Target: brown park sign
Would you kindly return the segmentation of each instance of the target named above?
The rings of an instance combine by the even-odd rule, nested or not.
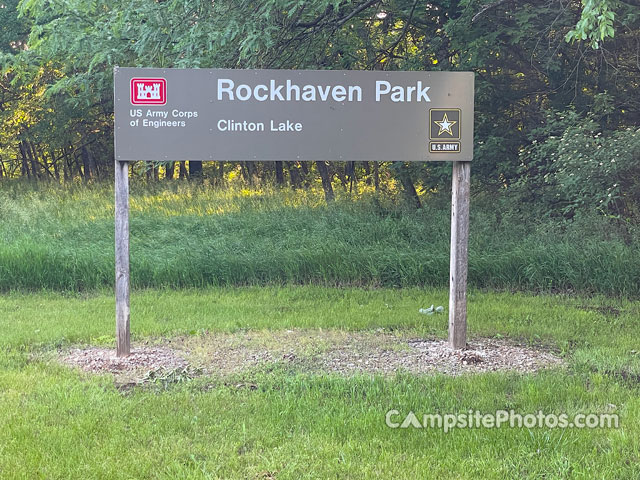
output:
[[[116,68],[114,72],[115,140],[115,251],[116,346],[117,356],[130,355],[129,161],[178,161],[182,160],[221,161],[430,161],[452,161],[451,257],[450,262],[449,343],[456,350],[466,346],[467,314],[466,283],[467,279],[470,181],[470,162],[473,156],[474,75],[468,72],[420,72],[176,69]]]
[[[336,161],[471,161],[473,156],[474,75],[469,72],[420,72],[188,69],[157,69],[116,67],[114,72],[115,132],[115,156],[118,161],[217,160],[236,161],[315,160]]]

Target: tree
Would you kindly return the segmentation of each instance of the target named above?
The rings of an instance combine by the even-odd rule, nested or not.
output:
[[[476,72],[476,99],[474,180],[497,192],[517,182],[522,175],[522,154],[532,142],[531,132],[543,128],[550,112],[574,111],[583,116],[606,98],[610,108],[597,119],[604,136],[640,122],[640,94],[637,39],[640,34],[640,17],[637,0],[591,0],[564,2],[453,0],[360,0],[339,2],[324,0],[209,1],[79,0],[63,3],[40,0],[25,0],[20,4],[21,26],[7,37],[20,39],[25,26],[30,32],[28,49],[3,54],[2,143],[0,158],[16,158],[3,165],[2,170],[33,175],[29,152],[34,156],[36,169],[46,177],[55,176],[56,165],[68,165],[69,174],[87,175],[84,158],[93,158],[97,172],[108,174],[111,167],[112,66],[422,70],[470,70]],[[259,181],[290,182],[297,187],[308,182],[308,175],[320,175],[328,197],[332,196],[334,177],[351,190],[355,177],[370,179],[391,172],[412,196],[410,185],[432,191],[448,189],[449,171],[445,165],[412,165],[409,171],[391,165],[394,159],[370,159],[389,162],[375,168],[353,164],[327,166],[318,162],[315,169],[299,163],[254,165],[241,165],[247,182]],[[27,161],[23,161],[18,147],[24,140],[35,148],[23,148]],[[548,168],[549,159],[537,159],[538,169]],[[198,176],[198,164],[194,161],[190,169]],[[16,18],[16,0],[12,0],[12,16]],[[84,145],[90,154],[83,157]]]

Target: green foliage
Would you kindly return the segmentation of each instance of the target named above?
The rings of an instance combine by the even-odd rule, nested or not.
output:
[[[640,31],[640,15],[634,5],[618,0],[585,0],[584,6],[577,2],[487,2],[479,0],[442,1],[390,0],[384,2],[319,0],[218,1],[74,0],[63,2],[24,0],[19,4],[20,22],[29,32],[29,49],[4,55],[0,91],[0,178],[23,176],[37,180],[47,178],[69,183],[77,179],[109,178],[112,171],[112,66],[343,69],[378,70],[470,70],[476,72],[474,178],[486,190],[500,192],[537,175],[528,168],[521,169],[522,151],[533,151],[546,140],[538,135],[549,110],[563,115],[596,113],[606,98],[607,119],[597,118],[602,139],[614,139],[626,128],[636,129],[640,121],[640,90],[636,40]],[[425,191],[447,190],[450,166],[440,164],[400,166],[390,158],[372,160],[389,162],[374,182],[384,191],[390,180],[401,180],[409,194],[412,181]],[[246,183],[253,185],[257,176],[263,184],[283,179],[271,173],[272,165],[242,166],[227,163],[223,168],[241,168]],[[374,181],[369,164],[348,170],[348,166],[330,166],[329,175],[345,186],[363,175]],[[284,168],[299,174],[288,176],[293,189],[312,182],[317,172],[295,163]],[[636,186],[629,184],[619,215],[632,215],[638,210]],[[581,42],[565,42],[568,34],[597,43],[610,38],[614,27],[617,38],[598,50],[585,49]],[[536,155],[525,163],[542,172],[556,171],[550,156]],[[0,18],[4,25],[16,19],[15,0]],[[583,204],[591,209],[591,196]],[[589,191],[581,186],[571,192]],[[157,168],[148,177],[157,178]]]
[[[580,210],[596,209],[604,213],[624,217],[630,217],[637,205],[638,195],[640,191],[640,130],[627,129],[613,133],[606,137],[585,129],[581,132],[564,132],[558,151],[557,167],[552,181],[559,186],[564,195],[563,201],[566,205],[565,209]]]
[[[18,16],[18,7],[19,0],[3,0],[0,4],[0,60],[6,54],[14,54],[23,50],[26,43],[29,32],[30,23],[27,19]]]
[[[547,121],[546,112],[551,109],[567,115],[573,110],[583,116],[596,109],[606,91],[611,105],[608,124],[602,126],[604,135],[621,127],[633,127],[638,124],[640,107],[636,67],[631,64],[632,50],[625,48],[636,34],[628,35],[631,31],[638,32],[638,16],[623,15],[616,21],[625,26],[618,34],[617,41],[607,50],[583,50],[579,44],[567,44],[563,38],[575,23],[575,16],[580,14],[574,2],[564,5],[552,3],[517,2],[512,8],[509,3],[468,1],[461,4],[466,7],[455,20],[447,21],[446,30],[451,42],[451,50],[458,52],[455,68],[476,70],[476,104],[474,170],[486,183],[493,183],[496,189],[516,183],[522,173],[515,161],[523,148],[531,147],[531,140],[542,141],[540,135],[534,134]],[[603,66],[617,63],[630,66],[614,71]],[[620,11],[629,11],[633,8],[620,6]],[[537,168],[548,168],[540,163]]]
[[[629,128],[604,134],[592,117],[585,118],[575,112],[549,113],[547,125],[532,131],[532,144],[521,152],[522,167],[523,171],[522,186],[541,199],[549,215],[555,212],[571,217],[577,212],[598,212],[620,218],[636,217],[640,190],[640,131]]]
[[[613,23],[615,19],[615,13],[610,9],[616,3],[615,0],[582,0],[583,7],[580,19],[574,28],[566,34],[565,40],[569,42],[578,41],[588,41],[589,45],[594,49],[598,49],[600,45],[605,39],[614,37],[614,28]]]

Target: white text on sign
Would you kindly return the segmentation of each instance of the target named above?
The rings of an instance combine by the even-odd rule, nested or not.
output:
[[[363,96],[363,90],[361,86],[355,85],[314,85],[310,84],[300,85],[294,83],[288,79],[283,84],[272,79],[267,83],[254,85],[242,84],[236,85],[233,80],[220,77],[217,81],[217,100],[239,101],[243,102],[253,100],[261,102],[269,101],[324,102],[331,100],[335,102],[362,102]],[[393,85],[389,82],[384,80],[375,81],[375,101],[378,102],[387,97],[393,102],[431,102],[428,93],[430,87],[423,85],[422,81],[417,81],[415,86],[405,86]]]

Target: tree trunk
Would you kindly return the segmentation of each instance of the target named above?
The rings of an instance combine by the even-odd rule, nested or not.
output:
[[[29,180],[31,177],[31,173],[29,169],[28,161],[26,156],[25,149],[23,142],[21,142],[18,144],[22,162],[21,163],[21,175],[24,176],[26,175]]]
[[[348,180],[347,180],[349,165],[350,162],[345,162],[344,167],[343,169],[337,168],[335,170],[336,174],[340,181],[345,192],[347,191],[348,185]]]
[[[290,179],[292,188],[295,190],[301,188],[301,180],[296,163],[294,162],[286,162],[287,169],[289,172]]]
[[[298,162],[298,163],[302,171],[303,181],[305,188],[310,188],[310,174],[309,176],[310,171],[308,162],[304,161]]]
[[[56,158],[54,150],[52,148],[49,153],[50,155],[55,177],[58,182],[60,181],[60,174],[59,170],[58,159]]]
[[[276,185],[279,186],[283,186],[284,184],[284,177],[283,162],[281,161],[275,161],[275,173]]]
[[[63,176],[65,183],[73,178],[73,167],[72,163],[71,152],[64,148],[63,151],[64,158],[63,167]]]
[[[245,162],[248,174],[249,180],[250,185],[254,185],[256,183],[257,177],[257,172],[256,163],[254,162],[248,161],[250,162]]]
[[[146,165],[147,168],[146,171],[147,180],[150,181],[158,181],[159,178],[158,173],[158,167],[156,163],[152,162]]]
[[[100,179],[101,175],[99,163],[99,162],[96,161],[97,157],[95,154],[93,149],[89,148],[88,149],[90,166],[94,176],[96,179]]]
[[[410,202],[414,204],[416,208],[421,208],[421,203],[418,195],[411,178],[410,173],[406,165],[405,166],[402,162],[398,162],[400,167],[399,175],[405,194]]]
[[[222,161],[220,161],[218,167],[217,174],[219,185],[223,185],[224,181],[224,162]]]
[[[357,183],[356,170],[355,163],[353,160],[352,162],[348,162],[349,166],[349,193],[351,194],[353,189],[354,179]]]
[[[53,179],[55,179],[55,175],[51,172],[51,166],[53,163],[53,159],[51,165],[49,163],[46,155],[44,152],[40,151],[39,153],[39,157],[42,158],[42,165],[41,165],[44,171],[47,175]]]
[[[240,165],[242,176],[247,184],[251,183],[250,179],[250,175],[246,162],[240,162]]]
[[[74,149],[73,156],[78,175],[84,180],[85,178],[85,173],[83,170],[78,151]]]
[[[30,161],[32,173],[35,179],[39,179],[40,177],[37,166],[37,162],[36,158],[32,149],[32,145],[28,141],[24,141],[23,144],[28,157]]]
[[[253,186],[257,178],[256,171],[255,162],[245,161],[247,162],[241,162],[241,166],[244,178],[248,185]]]
[[[187,179],[188,175],[188,174],[185,161],[181,161],[183,162],[179,162],[179,179]]]
[[[53,174],[51,172],[50,167],[45,154],[39,146],[36,149],[36,145],[33,143],[31,143],[31,147],[34,154],[36,161],[45,173],[53,178]],[[41,159],[41,162],[38,160]]]
[[[375,161],[373,166],[374,184],[375,191],[379,191],[380,184],[379,179],[379,162]]]
[[[48,161],[47,156],[39,145],[36,149],[36,145],[32,143],[31,147],[35,155],[36,159],[40,158],[43,160],[39,164],[44,172],[44,173],[53,179],[55,179],[54,173],[52,173],[51,168],[54,162],[53,157],[52,158],[51,163]]]
[[[334,194],[329,173],[326,162],[322,161],[317,161],[316,163],[319,173],[321,177],[326,202],[328,203],[333,202],[335,197]]]
[[[165,179],[168,180],[173,180],[174,178],[175,162],[169,162],[165,167]]]
[[[85,181],[87,181],[92,178],[92,172],[91,168],[89,154],[86,145],[82,147],[81,152],[82,163],[84,172],[84,177]]]
[[[62,166],[63,180],[65,184],[69,181],[69,174],[68,159],[67,154],[65,148],[62,148],[62,156],[60,159]]]
[[[195,178],[201,179],[202,177],[202,162],[200,161],[189,161],[189,177],[192,179],[197,179]]]

